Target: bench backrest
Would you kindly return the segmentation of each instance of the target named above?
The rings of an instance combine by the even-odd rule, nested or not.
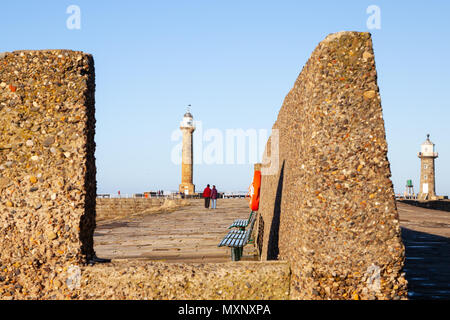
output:
[[[251,211],[247,222],[247,226],[250,225],[251,220],[254,215],[255,212],[253,211]]]
[[[256,220],[256,213],[252,211],[251,219],[247,227],[246,234],[244,242],[246,244],[249,240],[252,233],[253,227]]]

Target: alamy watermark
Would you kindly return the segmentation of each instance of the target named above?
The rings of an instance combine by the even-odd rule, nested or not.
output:
[[[67,19],[66,21],[66,25],[67,29],[72,30],[77,30],[81,29],[81,10],[79,6],[77,5],[71,5],[67,7],[66,12],[66,13],[70,15]]]
[[[380,30],[381,28],[381,10],[379,6],[375,5],[371,5],[367,7],[366,12],[369,16],[366,22],[366,25],[369,30],[373,30],[375,29]]]
[[[375,293],[379,293],[381,288],[381,272],[380,267],[374,264],[372,264],[372,265],[368,267],[365,274],[367,278],[366,281],[366,285],[369,290]]]
[[[79,289],[81,285],[81,271],[80,267],[73,265],[72,265],[67,269],[67,273],[66,284],[67,286],[70,290]]]
[[[204,129],[201,121],[194,121],[196,130],[193,134],[194,145],[193,143],[194,164],[221,165],[235,165],[252,164],[262,162],[263,166],[261,172],[264,176],[278,173],[279,159],[279,129],[273,129],[270,135],[270,150],[265,150],[267,141],[269,137],[269,132],[265,129],[241,129],[243,128],[221,130],[216,128]],[[180,129],[175,129],[171,135],[171,141],[178,142],[172,149],[171,154],[171,160],[173,164],[178,165],[182,164],[182,150],[183,144],[182,137],[183,135]]]

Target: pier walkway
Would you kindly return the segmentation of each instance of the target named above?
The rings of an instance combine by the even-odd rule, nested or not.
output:
[[[230,249],[226,247],[218,248],[218,244],[227,233],[227,229],[234,219],[248,217],[250,211],[247,199],[217,199],[217,209],[213,210],[204,208],[204,201],[200,199],[190,199],[191,205],[180,208],[173,212],[147,215],[142,217],[124,219],[111,222],[105,221],[98,223],[94,237],[96,254],[100,257],[114,259],[141,259],[162,260],[168,262],[225,262],[230,261]],[[243,260],[254,260],[254,246],[250,245],[245,247]]]

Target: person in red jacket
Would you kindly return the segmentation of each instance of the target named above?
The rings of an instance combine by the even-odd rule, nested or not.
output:
[[[205,208],[209,208],[211,193],[210,185],[208,184],[206,188],[205,188],[203,192],[203,196],[205,200]]]

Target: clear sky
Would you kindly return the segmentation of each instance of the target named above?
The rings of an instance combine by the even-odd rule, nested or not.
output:
[[[74,49],[93,54],[96,68],[96,143],[98,193],[132,193],[158,189],[177,190],[182,169],[170,159],[177,142],[171,139],[189,103],[195,120],[200,121],[204,132],[211,128],[224,135],[227,129],[270,130],[286,95],[315,47],[330,33],[341,31],[367,31],[372,32],[389,150],[389,158],[396,192],[404,192],[406,179],[413,179],[418,192],[420,161],[416,155],[429,132],[439,154],[436,164],[437,177],[436,186],[438,194],[450,194],[450,58],[450,2],[446,0],[410,1],[345,0],[341,1],[233,1],[138,1],[23,0],[2,2],[0,14],[0,52],[27,49]],[[206,183],[215,184],[220,191],[246,190],[252,179],[252,166],[248,161],[244,164],[195,164],[194,179],[197,189],[202,189]],[[380,29],[368,28],[367,21],[373,14],[365,12],[371,4],[380,8]],[[66,12],[70,5],[77,5],[80,11],[78,30],[72,11]],[[196,132],[194,138],[196,148],[205,139]]]

